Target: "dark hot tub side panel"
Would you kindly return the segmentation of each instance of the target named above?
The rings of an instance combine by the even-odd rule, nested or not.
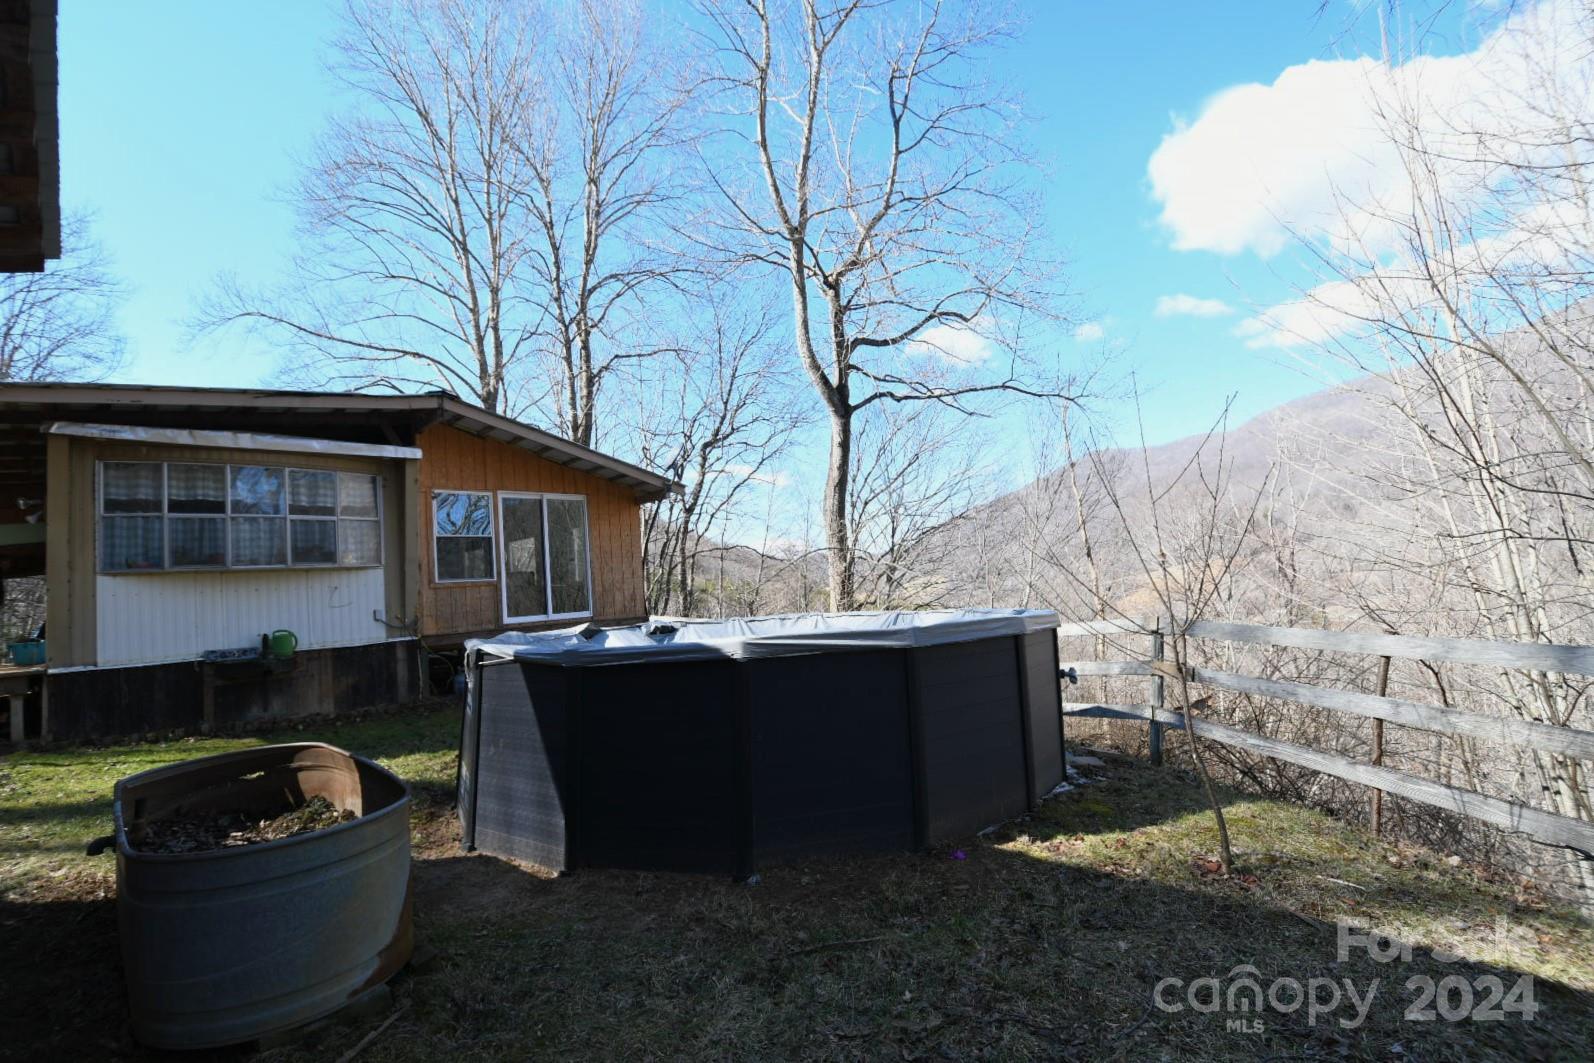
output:
[[[464,748],[475,753],[461,762],[467,788],[461,807],[467,810],[466,845],[559,870],[569,867],[567,816],[572,806],[568,686],[569,669],[507,662],[482,668],[480,702],[493,707],[488,713],[472,712],[465,722],[467,737]]]
[[[909,850],[914,846],[909,707],[903,673],[904,651],[886,650],[843,654],[815,654],[750,661],[743,664],[751,722],[752,827],[755,864],[824,853]]]
[[[1024,727],[1013,640],[1006,637],[912,649],[914,696],[917,700],[916,752],[922,781],[924,840],[928,845],[962,837],[1024,813],[1029,804],[1025,781]]]
[[[576,748],[574,839],[575,866],[732,873],[744,862],[743,822],[745,749],[739,735],[738,663],[726,660],[675,662],[644,668],[625,667],[567,668],[572,699],[579,705],[572,718]]]

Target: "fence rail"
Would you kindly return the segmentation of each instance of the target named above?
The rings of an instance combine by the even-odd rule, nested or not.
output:
[[[1381,811],[1377,798],[1385,791],[1525,834],[1545,843],[1571,848],[1594,860],[1594,823],[1450,786],[1380,765],[1382,741],[1376,741],[1372,765],[1197,717],[1192,727],[1199,737],[1282,760],[1374,788],[1376,814]],[[1191,667],[1183,677],[1195,685],[1302,704],[1372,719],[1379,733],[1387,723],[1594,761],[1594,731],[1494,716],[1385,696],[1360,692]],[[1594,647],[1405,636],[1203,621],[1190,624],[1184,634],[1193,638],[1437,662],[1464,663],[1533,671],[1594,675]],[[1079,677],[1127,677],[1151,680],[1151,704],[1063,703],[1064,716],[1147,722],[1150,726],[1152,760],[1159,761],[1162,728],[1186,729],[1183,713],[1163,707],[1165,680],[1181,678],[1174,664],[1163,659],[1164,625],[1149,621],[1097,621],[1062,625],[1059,636],[1141,635],[1152,638],[1150,660],[1082,661],[1060,664],[1060,677],[1076,682]]]
[[[1442,662],[1497,666],[1515,669],[1594,675],[1594,646],[1397,635],[1377,633],[1281,627],[1221,621],[1194,621],[1185,632],[1189,637],[1293,648]],[[1067,623],[1057,628],[1060,638],[1085,635],[1155,635],[1160,626],[1149,620],[1112,619]]]

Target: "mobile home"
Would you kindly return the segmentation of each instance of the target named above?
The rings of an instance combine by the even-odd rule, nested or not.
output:
[[[476,634],[581,623],[625,623],[645,615],[639,507],[677,487],[663,477],[444,394],[392,395],[14,383],[0,390],[0,528],[0,575],[44,577],[46,662],[39,673],[40,705],[20,737],[85,738],[174,729],[223,728],[258,717],[342,711],[406,700],[421,692],[431,662]]]

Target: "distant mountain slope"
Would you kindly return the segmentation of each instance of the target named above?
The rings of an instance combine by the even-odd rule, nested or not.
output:
[[[1098,491],[1097,470],[1111,473],[1117,494],[1129,505],[1145,500],[1147,478],[1158,495],[1185,477],[1187,490],[1199,490],[1195,463],[1211,476],[1222,462],[1232,491],[1245,495],[1253,491],[1271,471],[1282,469],[1303,499],[1312,497],[1324,504],[1342,493],[1344,460],[1353,453],[1379,449],[1388,433],[1388,412],[1377,399],[1389,384],[1376,378],[1365,378],[1278,405],[1222,433],[1189,436],[1142,450],[1132,446],[1107,448],[1077,459],[1079,478],[1086,492]],[[990,520],[1022,504],[1024,495],[1034,492],[1060,492],[1068,497],[1069,521],[1073,521],[1068,466],[1063,466],[966,514]]]
[[[1270,497],[1275,517],[1290,507],[1337,517],[1355,516],[1362,496],[1348,489],[1346,467],[1382,446],[1390,416],[1375,397],[1388,384],[1369,378],[1294,400],[1257,415],[1220,435],[1188,437],[1142,450],[1136,447],[1109,448],[1078,459],[1078,474],[1093,527],[1102,541],[1113,538],[1117,519],[1106,502],[1098,471],[1106,473],[1134,522],[1145,512],[1148,473],[1154,494],[1168,493],[1165,510],[1178,513],[1181,500],[1194,501],[1203,491],[1193,464],[1198,459],[1209,478],[1223,462],[1232,498],[1248,503],[1271,470],[1278,478]],[[912,599],[901,605],[1013,603],[1017,589],[993,573],[1014,574],[1024,566],[1022,555],[1047,538],[1065,554],[1078,533],[1068,466],[1062,466],[1019,488],[973,508],[928,534],[915,548]],[[705,615],[825,608],[826,561],[822,550],[791,558],[764,557],[748,546],[704,542],[698,563],[696,612]],[[867,560],[860,560],[860,591],[866,595]]]

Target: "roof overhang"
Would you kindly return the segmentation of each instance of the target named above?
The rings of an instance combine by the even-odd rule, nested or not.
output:
[[[685,490],[682,484],[613,457],[482,409],[449,396],[427,396],[440,400],[440,422],[479,436],[518,446],[557,463],[583,472],[629,484],[644,501],[656,501],[671,493],[680,494]]]
[[[549,461],[628,487],[640,501],[655,501],[683,490],[682,485],[658,474],[441,393],[381,395],[252,389],[187,388],[108,384],[0,383],[0,423],[26,416],[38,422],[63,421],[124,424],[158,420],[165,427],[184,427],[174,423],[189,414],[269,420],[269,428],[290,420],[321,425],[318,435],[328,435],[327,424],[347,424],[353,430],[380,425],[389,432],[391,443],[400,444],[397,428],[415,429],[439,423],[532,452]]]
[[[420,448],[282,435],[215,430],[56,422],[44,426],[45,433],[122,442],[296,453],[323,454],[405,460],[418,460],[423,456]]]

